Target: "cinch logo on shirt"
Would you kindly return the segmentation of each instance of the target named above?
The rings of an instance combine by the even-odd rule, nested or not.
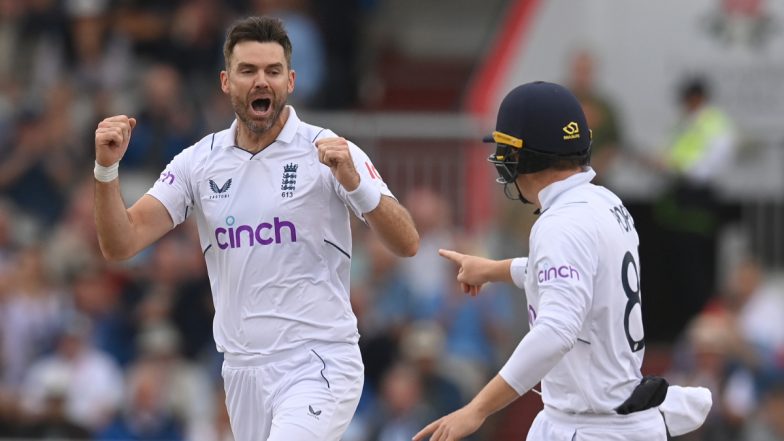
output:
[[[240,248],[244,246],[253,246],[257,244],[264,246],[269,245],[273,243],[278,244],[282,243],[282,238],[284,231],[288,231],[289,242],[297,242],[295,225],[291,222],[283,220],[277,217],[273,218],[273,223],[263,222],[255,226],[247,225],[241,225],[233,227],[235,221],[233,216],[229,216],[226,220],[228,228],[218,227],[214,232],[216,241],[220,249],[235,248]]]
[[[167,170],[163,173],[161,173],[159,180],[160,182],[167,183],[172,186],[175,180],[175,175],[171,172]]]
[[[579,272],[574,268],[570,265],[564,265],[559,267],[551,267],[544,270],[540,270],[537,274],[538,279],[539,283],[559,278],[563,279],[567,278],[580,280]]]

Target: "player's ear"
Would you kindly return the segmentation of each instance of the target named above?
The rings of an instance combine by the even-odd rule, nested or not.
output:
[[[225,94],[229,94],[228,73],[226,70],[224,70],[220,72],[220,75],[221,89],[224,93]]]
[[[295,87],[296,73],[293,69],[289,70],[288,87],[288,92],[289,94],[293,92]]]

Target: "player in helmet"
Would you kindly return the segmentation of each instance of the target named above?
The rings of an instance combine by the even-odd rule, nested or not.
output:
[[[495,132],[484,138],[484,142],[496,142],[496,152],[487,159],[495,166],[499,176],[497,182],[504,184],[507,196],[530,203],[523,195],[516,180],[519,175],[539,172],[549,168],[558,169],[568,169],[577,166],[588,166],[590,159],[590,131],[580,134],[580,127],[586,132],[587,122],[578,101],[567,89],[551,83],[537,82],[517,87],[506,96],[500,107]],[[508,190],[509,184],[514,184],[519,193],[515,198]],[[565,126],[560,126],[561,121],[569,121]]]
[[[501,409],[541,381],[544,407],[529,430],[528,440],[568,441],[593,440],[665,441],[668,437],[664,419],[673,423],[670,432],[676,435],[700,426],[710,407],[710,393],[705,389],[671,393],[677,398],[682,396],[689,406],[660,405],[668,393],[668,384],[661,378],[642,377],[640,370],[645,346],[642,323],[638,239],[633,220],[618,197],[605,188],[591,184],[595,174],[589,165],[591,139],[583,112],[576,98],[561,85],[538,81],[514,88],[502,101],[495,130],[488,140],[496,143],[496,152],[490,157],[506,190],[513,184],[518,194],[515,198],[535,205],[540,215],[530,234],[530,257],[497,261],[440,249],[440,254],[460,266],[457,278],[464,291],[476,296],[485,282],[511,282],[526,291],[530,330],[501,370],[468,405],[426,426],[413,440],[456,440],[475,432],[489,415]]]

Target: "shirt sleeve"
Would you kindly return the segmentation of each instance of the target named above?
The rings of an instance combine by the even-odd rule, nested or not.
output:
[[[525,284],[527,273],[528,257],[520,257],[512,260],[510,267],[510,272],[513,282],[518,288],[523,289],[525,288]]]
[[[373,185],[377,186],[383,196],[395,197],[384,181],[366,153],[357,146],[351,142],[348,142],[350,153],[356,169],[362,182],[369,182]],[[363,220],[363,215],[360,210],[351,203],[347,195],[348,191],[333,177],[333,184],[336,191],[341,200],[350,208],[357,217]]]
[[[515,284],[525,281],[525,277],[536,277],[539,289],[538,309],[531,331],[525,336],[499,374],[521,396],[542,379],[573,347],[592,303],[593,293],[592,288],[595,269],[592,240],[586,231],[578,227],[563,224],[554,220],[535,231],[532,242],[536,258],[532,266],[532,274],[520,276],[521,261],[513,261],[511,270]]]
[[[189,164],[191,149],[187,149],[174,157],[161,174],[159,178],[147,193],[161,202],[168,211],[173,223],[172,227],[174,227],[185,221],[185,220],[192,211],[194,198],[190,181]]]
[[[559,222],[551,218],[549,223],[536,231],[532,243],[536,258],[531,267],[530,277],[537,277],[539,299],[534,326],[538,324],[547,324],[565,340],[574,344],[593,302],[593,287],[597,258],[594,252],[597,246],[590,234],[585,228],[574,223]]]
[[[500,370],[499,374],[519,395],[523,395],[541,380],[561,359],[571,348],[569,342],[565,341],[560,335],[547,325],[535,326],[523,339],[517,347],[505,365]]]

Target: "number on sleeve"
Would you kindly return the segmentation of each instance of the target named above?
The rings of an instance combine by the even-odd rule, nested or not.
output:
[[[627,341],[633,353],[645,348],[644,336],[636,341],[630,332],[630,317],[635,305],[641,305],[640,294],[640,287],[639,272],[633,256],[631,252],[627,251],[624,257],[622,265],[622,285],[627,298],[627,302],[625,310],[624,321],[624,328]],[[630,265],[634,270],[636,282],[636,287],[631,286],[629,278],[629,273]],[[638,329],[642,330],[642,323],[638,323]],[[636,317],[641,321],[640,315]]]

